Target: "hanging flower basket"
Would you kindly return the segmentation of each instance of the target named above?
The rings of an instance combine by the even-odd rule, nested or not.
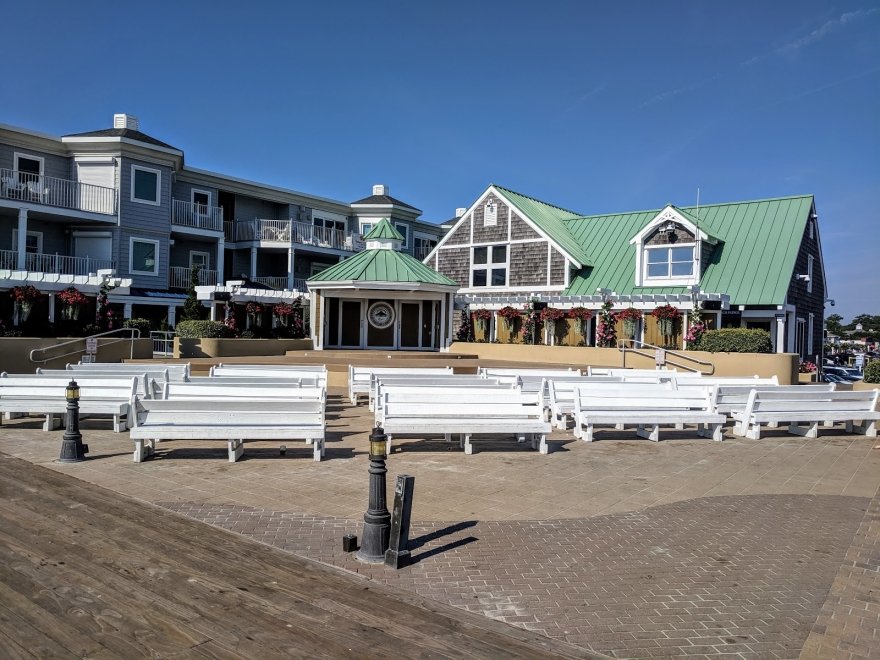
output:
[[[583,307],[574,307],[569,310],[567,316],[575,321],[578,332],[586,344],[589,332],[589,324],[593,314],[591,310]]]
[[[14,299],[14,304],[18,306],[19,312],[19,322],[25,322],[29,317],[33,308],[33,302],[40,298],[40,293],[38,289],[31,285],[13,287],[10,291],[10,296]]]
[[[78,320],[81,307],[89,301],[86,296],[74,287],[69,287],[58,294],[58,299],[63,303],[62,314],[62,318],[66,320]]]
[[[491,311],[487,309],[479,309],[472,312],[476,327],[480,330],[485,340],[487,334],[489,321],[493,315]]]
[[[680,311],[676,308],[667,304],[654,309],[651,314],[657,321],[660,333],[663,337],[666,344],[670,344],[674,335],[674,327],[675,323],[681,316]]]
[[[521,311],[511,306],[505,306],[497,312],[498,317],[502,319],[506,330],[509,336],[509,340],[512,341],[514,328],[516,320],[521,318]]]
[[[565,317],[565,312],[561,309],[546,307],[540,311],[539,319],[544,322],[545,337],[550,338],[555,337],[557,322]]]
[[[630,307],[617,313],[616,318],[623,322],[623,331],[626,338],[634,341],[638,322],[642,319],[642,312],[634,308]]]

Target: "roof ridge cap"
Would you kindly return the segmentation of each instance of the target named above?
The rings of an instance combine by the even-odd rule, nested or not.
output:
[[[491,183],[490,186],[500,190],[520,196],[530,200],[534,202],[578,216],[582,214],[544,201],[531,196],[513,190],[497,184]]]

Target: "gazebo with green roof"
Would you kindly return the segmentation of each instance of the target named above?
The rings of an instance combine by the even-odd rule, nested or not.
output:
[[[383,219],[365,236],[366,250],[340,262],[309,279],[307,283],[311,296],[312,338],[316,349],[333,348],[356,348],[390,350],[443,350],[451,343],[452,309],[458,284],[407,254],[399,251],[403,238],[387,219]]]

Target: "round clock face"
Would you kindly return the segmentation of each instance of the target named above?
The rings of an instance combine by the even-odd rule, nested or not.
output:
[[[394,321],[394,310],[392,306],[385,302],[376,302],[371,305],[368,310],[368,320],[371,325],[378,329],[384,329],[390,326]]]

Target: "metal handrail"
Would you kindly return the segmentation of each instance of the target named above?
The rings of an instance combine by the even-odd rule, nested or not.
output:
[[[49,346],[40,348],[33,349],[29,355],[30,361],[34,363],[43,364],[51,360],[78,354],[82,354],[86,353],[85,346],[84,348],[41,359],[35,356],[50,350],[82,342],[85,343],[86,339],[102,337],[122,332],[126,332],[130,333],[130,337],[123,337],[111,342],[105,343],[104,346],[108,346],[125,341],[131,341],[130,354],[130,358],[133,358],[134,339],[140,339],[140,330],[136,328],[118,328],[116,329],[91,335],[87,337],[77,338]]]
[[[631,339],[626,341],[634,345],[638,345],[638,348],[628,348],[627,343],[619,343],[618,348],[622,353],[622,366],[626,368],[626,357],[627,351],[643,357],[652,358],[655,356],[637,349],[644,348],[656,350],[663,350],[665,355],[672,355],[677,358],[695,363],[699,365],[711,368],[707,373],[700,369],[694,368],[690,366],[666,359],[665,362],[679,368],[705,375],[713,375],[715,368],[714,363],[702,360],[680,352],[662,347],[646,343],[639,340]]]

